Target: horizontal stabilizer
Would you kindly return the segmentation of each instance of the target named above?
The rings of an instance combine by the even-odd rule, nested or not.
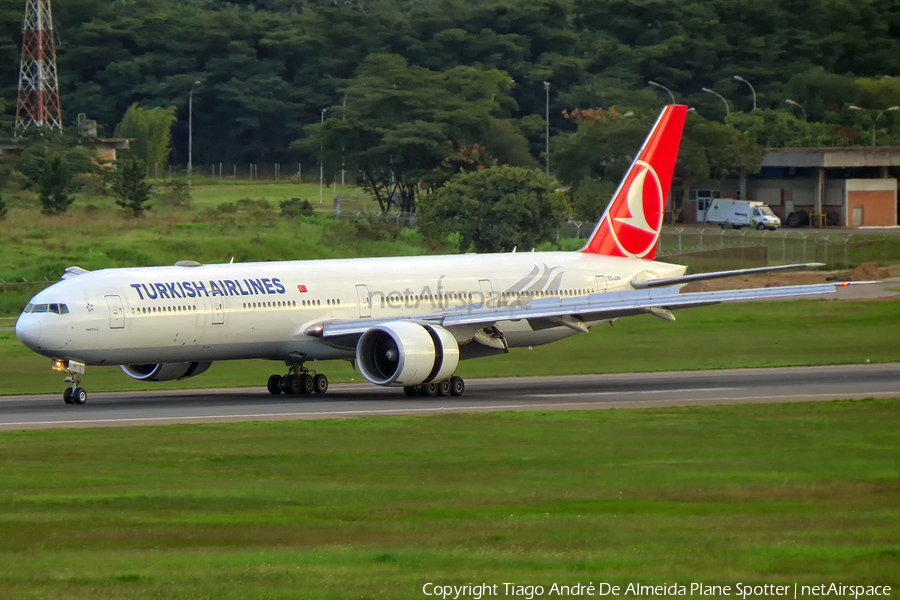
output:
[[[90,271],[77,266],[71,266],[67,268],[61,278],[64,280],[68,279],[90,272]]]

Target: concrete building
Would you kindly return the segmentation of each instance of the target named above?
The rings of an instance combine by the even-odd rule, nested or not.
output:
[[[846,148],[792,148],[768,150],[759,173],[746,178],[703,182],[689,191],[679,221],[684,222],[703,222],[709,202],[716,198],[739,198],[766,202],[785,224],[792,213],[807,214],[809,223],[814,226],[834,225],[851,227],[870,226],[898,226],[898,179],[894,177],[900,164],[900,147],[851,147]]]
[[[97,121],[85,118],[84,114],[78,114],[78,121],[79,132],[86,138],[84,144],[97,152],[97,165],[112,169],[118,159],[118,152],[122,150],[128,150],[133,140],[126,138],[97,138]],[[17,156],[22,152],[27,144],[25,139],[20,138],[0,139],[0,157],[7,156]]]

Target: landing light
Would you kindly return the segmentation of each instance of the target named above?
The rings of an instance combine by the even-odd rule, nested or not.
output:
[[[844,281],[843,283],[842,281],[842,286],[845,287],[847,287],[849,285],[848,282]]]
[[[51,361],[51,369],[55,371],[62,372],[67,372],[68,368],[66,360],[61,360],[55,359]]]

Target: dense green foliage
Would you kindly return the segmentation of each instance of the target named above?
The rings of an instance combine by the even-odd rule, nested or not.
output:
[[[111,176],[111,191],[116,200],[116,204],[130,212],[135,218],[143,215],[145,210],[150,208],[149,202],[153,186],[145,180],[146,167],[142,161],[136,158],[118,161],[116,170]]]
[[[488,169],[455,176],[435,193],[427,197],[420,207],[419,228],[426,236],[440,240],[448,231],[461,234],[461,250],[480,252],[503,252],[517,247],[523,250],[530,250],[542,242],[550,240],[555,233],[564,211],[564,203],[556,191],[558,185],[555,179],[538,170],[513,167],[493,167]]]
[[[658,81],[709,119],[724,117],[721,100],[700,90],[706,86],[726,96],[734,112],[749,112],[753,104],[747,86],[732,79],[738,73],[755,85],[760,109],[800,112],[784,103],[789,98],[804,106],[810,125],[826,123],[829,143],[866,143],[875,113],[849,113],[843,109],[849,102],[872,110],[900,104],[900,80],[880,79],[900,72],[900,13],[892,3],[807,0],[719,0],[643,2],[576,0],[515,1],[511,0],[276,0],[256,1],[192,0],[71,0],[54,5],[63,107],[67,123],[82,111],[101,122],[108,135],[135,101],[146,108],[177,106],[174,161],[186,163],[188,93],[195,80],[195,157],[199,163],[295,161],[287,146],[305,135],[305,126],[319,121],[324,107],[327,119],[343,118],[342,100],[359,82],[373,55],[389,56],[392,64],[404,62],[421,73],[447,74],[464,67],[508,81],[495,97],[486,93],[480,101],[502,105],[504,119],[529,138],[534,158],[542,151],[545,81],[550,82],[550,112],[553,134],[573,129],[561,113],[565,109],[618,106],[653,112],[667,99],[665,92],[647,86],[648,79]],[[0,0],[0,65],[0,94],[6,101],[6,121],[14,108],[23,3],[19,0]],[[897,139],[895,113],[879,120],[885,139]],[[350,108],[362,101],[349,93],[347,118],[357,118]],[[431,94],[431,81],[425,77],[422,94]],[[316,159],[319,153],[306,149],[303,160]],[[817,139],[818,128],[799,137]],[[474,114],[484,114],[484,106],[474,106]]]
[[[48,158],[38,180],[40,188],[40,199],[43,213],[50,215],[65,212],[74,201],[72,193],[74,186],[74,180],[70,169],[62,154],[55,153]]]
[[[115,136],[133,139],[130,145],[131,154],[143,161],[148,172],[157,176],[164,171],[171,149],[171,128],[177,120],[175,107],[145,109],[134,103],[127,111],[114,132]]]

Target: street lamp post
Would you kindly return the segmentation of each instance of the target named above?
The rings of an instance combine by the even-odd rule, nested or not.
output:
[[[725,106],[726,112],[726,118],[730,113],[729,106],[727,100],[720,94],[708,88],[704,87],[701,91],[715,95],[721,99]]]
[[[320,204],[323,204],[324,192],[323,183],[324,173],[323,162],[324,158],[323,156],[324,152],[323,147],[320,146]],[[320,109],[321,113],[321,119],[319,123],[324,124],[324,116],[327,109],[325,108]]]
[[[342,134],[342,143],[341,166],[342,166],[341,173],[341,185],[344,186],[345,184],[345,160],[344,156],[345,148],[345,144],[343,138],[343,132]],[[346,121],[346,108],[347,94],[345,93],[343,100],[342,121]]]
[[[659,88],[666,91],[670,96],[672,105],[676,104],[676,101],[673,92],[668,88],[654,81],[648,81],[648,85]]]
[[[757,98],[756,93],[754,88],[750,82],[743,78],[737,75],[733,76],[733,80],[742,82],[746,84],[750,87],[752,93],[753,101],[753,110],[755,111],[757,108]]]
[[[889,112],[900,110],[900,106],[893,106],[880,111],[877,116],[873,119],[872,126],[872,146],[875,147],[876,145],[876,124],[878,120],[884,113]],[[863,112],[867,110],[854,105],[850,105],[848,109]]]
[[[785,103],[789,105],[799,107],[803,114],[803,120],[807,122],[807,115],[805,110],[802,105],[790,99],[785,99]]]
[[[546,98],[545,107],[545,174],[549,176],[549,96],[550,84],[547,80],[543,82]]]
[[[189,95],[189,151],[187,171],[189,187],[192,187],[192,108],[194,87],[200,84],[200,81],[195,81],[191,87]]]

